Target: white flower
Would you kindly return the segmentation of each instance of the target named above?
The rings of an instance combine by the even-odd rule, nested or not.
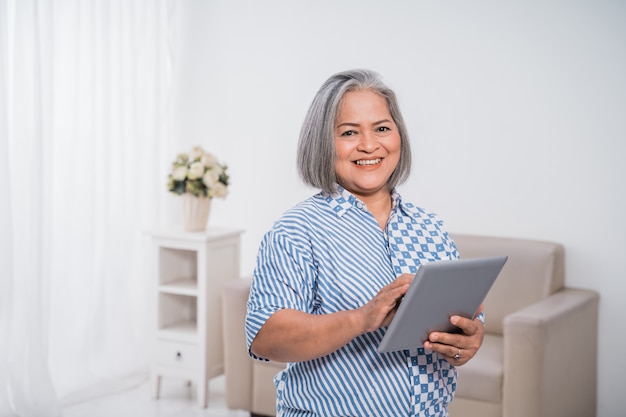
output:
[[[204,174],[202,178],[203,181],[206,186],[210,189],[211,189],[216,186],[219,182],[219,176],[220,174],[217,169],[208,169]]]
[[[181,153],[177,155],[176,163],[180,164],[184,164],[186,165],[189,161],[189,155],[186,153]]]
[[[197,179],[202,177],[204,173],[205,168],[203,164],[200,162],[193,162],[190,166],[188,174],[188,178],[194,180],[192,179]]]
[[[217,182],[212,188],[211,186],[210,193],[211,197],[224,198],[226,197],[228,192],[226,186],[220,182]]]
[[[192,162],[200,160],[204,153],[204,151],[201,147],[195,146],[190,153],[190,161]]]
[[[208,168],[215,167],[218,163],[218,159],[213,155],[209,153],[205,153],[201,158],[201,162]]]
[[[181,181],[185,180],[188,171],[186,167],[184,166],[179,166],[175,167],[172,173],[172,178],[177,181]]]

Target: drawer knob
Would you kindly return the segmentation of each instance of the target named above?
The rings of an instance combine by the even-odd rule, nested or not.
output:
[[[182,359],[182,355],[180,351],[179,350],[176,354],[176,358],[177,360],[181,360]]]

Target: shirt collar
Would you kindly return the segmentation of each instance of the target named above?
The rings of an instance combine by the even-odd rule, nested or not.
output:
[[[341,217],[350,209],[356,206],[357,201],[359,201],[354,195],[339,185],[336,185],[336,191],[330,193],[323,191],[318,194],[318,197],[324,199],[328,204],[333,211],[340,217]]]
[[[341,218],[348,210],[354,208],[363,210],[367,210],[365,204],[351,193],[341,186],[337,184],[336,187],[336,191],[332,193],[320,192],[318,196],[326,201],[334,212]],[[403,203],[401,195],[394,188],[391,193],[392,203],[392,212],[399,208],[404,214],[414,218],[417,214],[412,206]]]

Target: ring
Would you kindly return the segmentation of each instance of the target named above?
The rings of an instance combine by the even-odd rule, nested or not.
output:
[[[454,354],[454,359],[458,360],[459,359],[461,358],[461,351],[462,350],[458,349],[458,352],[455,356]]]

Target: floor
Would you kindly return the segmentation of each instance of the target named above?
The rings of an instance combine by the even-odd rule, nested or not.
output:
[[[223,376],[210,380],[208,406],[205,410],[197,406],[196,402],[195,387],[187,385],[185,381],[163,377],[161,384],[161,394],[159,399],[155,399],[151,396],[153,391],[148,381],[143,382],[139,385],[115,394],[102,396],[92,400],[67,407],[63,411],[62,417],[205,417],[249,417],[251,414],[238,410],[229,410],[225,404],[225,393]]]

